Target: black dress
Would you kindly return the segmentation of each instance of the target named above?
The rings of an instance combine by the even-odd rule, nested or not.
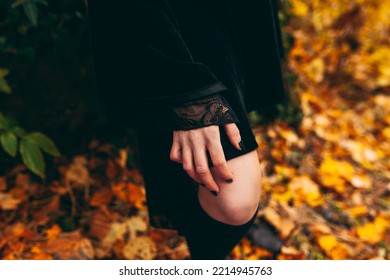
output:
[[[114,1],[106,5],[97,0],[91,0],[88,6],[90,18],[91,36],[99,92],[104,96],[109,113],[115,123],[120,121],[135,128],[138,134],[141,169],[144,177],[151,226],[181,230],[183,221],[190,219],[189,198],[196,192],[195,183],[182,168],[181,164],[171,161],[169,155],[172,143],[173,130],[187,130],[212,125],[219,125],[221,143],[227,160],[252,151],[258,147],[247,118],[247,112],[281,102],[285,98],[280,68],[281,48],[274,3],[270,0],[151,0]],[[221,124],[233,122],[239,129],[246,150],[239,151],[230,142]],[[209,156],[209,166],[213,164]]]

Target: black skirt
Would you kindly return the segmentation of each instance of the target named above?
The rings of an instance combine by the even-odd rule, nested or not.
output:
[[[220,140],[227,161],[256,149],[258,145],[249,123],[245,101],[245,74],[242,69],[241,54],[237,44],[237,36],[234,26],[228,26],[229,20],[222,16],[230,14],[226,11],[220,13],[216,4],[212,1],[198,0],[205,3],[197,7],[203,7],[195,12],[186,14],[180,13],[174,15],[180,28],[181,36],[190,48],[191,53],[195,60],[207,65],[220,81],[229,89],[221,92],[238,117],[239,122],[237,125],[246,149],[242,151],[236,149],[227,137],[224,128],[220,125]],[[138,142],[141,167],[145,183],[149,216],[151,225],[159,228],[174,229],[181,230],[184,221],[190,219],[191,211],[188,207],[190,197],[196,194],[196,184],[183,169],[181,164],[172,161],[169,156],[173,138],[173,132],[159,129],[158,123],[151,115],[143,120],[143,125],[137,128]],[[183,11],[181,1],[170,0],[171,11]],[[209,167],[213,166],[209,157]]]

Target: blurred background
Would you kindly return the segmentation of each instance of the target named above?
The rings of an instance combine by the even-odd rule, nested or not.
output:
[[[139,169],[136,133],[130,128],[109,124],[97,93],[89,39],[88,18],[84,0],[2,0],[0,4],[0,259],[183,259],[189,257],[185,241],[173,231],[149,228],[142,174]],[[259,145],[258,151],[264,171],[262,205],[256,224],[230,255],[230,259],[390,259],[390,1],[376,0],[279,0],[278,5],[286,55],[283,62],[285,79],[291,101],[263,112],[254,111],[248,114]]]

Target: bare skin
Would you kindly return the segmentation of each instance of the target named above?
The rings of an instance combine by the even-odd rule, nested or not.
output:
[[[183,165],[183,168],[193,180],[205,186],[199,186],[198,195],[199,202],[208,215],[217,220],[232,225],[241,225],[248,221],[254,214],[257,209],[260,197],[261,186],[260,182],[261,178],[261,172],[258,156],[256,150],[230,160],[226,161],[220,140],[219,129],[217,125],[210,126],[186,131],[174,131],[172,147],[170,153],[170,159]],[[222,125],[232,144],[239,150],[239,142],[241,138],[239,131],[235,123]],[[209,168],[207,159],[206,150],[208,151],[214,166]],[[210,191],[218,192],[217,196],[213,195]],[[230,178],[234,182],[228,182]]]

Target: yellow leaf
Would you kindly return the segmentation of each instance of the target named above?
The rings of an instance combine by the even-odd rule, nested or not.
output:
[[[286,191],[280,193],[273,191],[272,194],[272,198],[273,198],[277,201],[284,202],[288,203],[290,200],[294,198],[294,194],[291,190],[287,189]]]
[[[317,83],[321,82],[323,80],[324,76],[325,66],[324,62],[322,58],[316,58],[310,63],[304,66],[303,68],[307,76],[313,81]]]
[[[345,161],[341,161],[335,160],[327,156],[326,159],[322,163],[320,167],[320,173],[322,182],[324,186],[333,188],[339,192],[343,192],[345,188],[344,181],[351,181],[354,174],[354,169],[351,164]]]
[[[292,7],[292,8],[291,12],[295,15],[301,17],[303,17],[307,15],[308,11],[308,7],[307,7],[306,3],[303,2],[299,0],[293,0],[295,1],[291,1]]]
[[[359,206],[356,206],[346,210],[351,216],[355,218],[359,216],[361,216],[367,214],[368,210],[367,206],[363,205]]]
[[[286,166],[279,165],[275,165],[274,167],[275,171],[277,174],[282,176],[283,177],[291,178],[295,176],[296,172],[296,169]]]
[[[376,217],[374,221],[365,225],[361,226],[357,228],[357,234],[362,240],[375,244],[383,240],[386,230],[389,225],[389,221],[383,217],[379,216],[377,217]]]
[[[390,139],[390,127],[387,127],[382,130],[382,134],[388,139]]]
[[[306,203],[313,207],[317,207],[323,203],[323,199],[319,190],[319,186],[314,182],[313,182],[309,176],[303,175],[304,176],[295,177],[292,179],[288,186],[294,192],[295,202],[298,206],[302,202]]]
[[[322,250],[332,259],[335,260],[340,260],[345,259],[348,255],[348,250],[345,244],[338,242],[334,235],[325,235],[324,236],[320,236],[317,241]]]

